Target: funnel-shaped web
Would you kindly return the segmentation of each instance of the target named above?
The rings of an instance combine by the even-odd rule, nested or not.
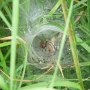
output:
[[[20,6],[20,28],[19,33],[22,38],[26,41],[28,49],[28,62],[32,65],[36,66],[36,67],[41,69],[44,68],[49,68],[47,67],[51,64],[55,64],[55,63],[57,60],[59,48],[63,33],[63,30],[62,30],[58,27],[57,26],[48,24],[49,22],[47,18],[45,18],[45,16],[48,12],[54,5],[54,3],[52,3],[52,0],[27,0],[25,1],[26,0],[22,1],[21,5]],[[71,53],[69,49],[69,43],[67,38],[66,41],[64,49],[62,56],[62,58],[61,63],[64,64],[68,64],[70,63],[72,58],[71,57]]]

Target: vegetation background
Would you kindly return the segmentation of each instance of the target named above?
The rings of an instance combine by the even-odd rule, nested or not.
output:
[[[57,90],[55,89],[62,90],[89,90],[90,88],[90,58],[90,0],[0,0],[0,89],[3,90],[41,90],[39,89],[46,90]],[[46,30],[49,26],[50,31],[51,29],[55,33],[57,29],[62,30],[63,34],[62,33],[62,38],[57,42],[61,42],[60,43],[57,59],[55,64],[48,67],[49,68],[43,69],[41,68],[39,62],[40,64],[40,61],[36,63],[35,64],[36,65],[31,65],[30,63],[34,64],[35,63],[33,63],[28,61],[31,61],[32,53],[33,41],[35,40],[34,37],[37,36],[41,29],[42,29]],[[67,52],[72,52],[69,55],[72,59],[72,63],[71,60],[68,64],[69,59],[66,57],[62,64],[61,64],[63,52],[65,51],[67,46],[65,48],[66,41],[68,37],[69,48]],[[50,34],[54,37],[54,35],[49,32],[50,33],[46,33],[48,38]],[[36,47],[38,42],[39,41],[35,41]],[[47,66],[48,65],[44,63],[44,65],[46,65]],[[68,53],[67,54],[67,55],[64,56],[68,56]],[[42,28],[40,27],[45,26]],[[36,60],[38,59],[33,59]]]

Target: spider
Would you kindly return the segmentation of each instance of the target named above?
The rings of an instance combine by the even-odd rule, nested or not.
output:
[[[45,49],[45,48],[47,45],[47,41],[42,41],[41,39],[40,44],[40,48]]]
[[[44,49],[50,53],[56,52],[55,51],[55,46],[53,41],[51,40],[47,40],[43,41],[41,40],[40,44],[40,48]]]

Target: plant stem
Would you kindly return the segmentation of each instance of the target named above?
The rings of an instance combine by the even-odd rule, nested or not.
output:
[[[13,79],[15,76],[15,68],[16,54],[16,42],[18,27],[19,13],[19,0],[13,0],[13,7],[12,20],[12,33],[11,31],[12,35],[11,46],[11,54],[10,67],[10,90],[14,90],[14,84]]]
[[[79,80],[80,84],[82,88],[82,90],[84,90],[84,87],[82,79],[80,67],[79,62],[78,56],[77,52],[76,43],[73,30],[71,22],[70,21],[68,33],[70,45],[72,53],[73,58],[76,71],[77,76]],[[61,0],[62,9],[64,14],[65,22],[67,21],[67,17],[68,13],[66,2],[65,0]]]
[[[58,70],[58,64],[59,64],[61,59],[64,46],[66,39],[68,29],[71,16],[72,10],[73,0],[70,6],[68,17],[67,19],[65,28],[64,33],[62,39],[61,43],[60,41],[61,46],[60,44],[59,52],[58,59],[56,63],[57,63],[55,69],[53,76],[52,81],[50,85],[51,89],[53,87],[55,80]]]
[[[90,31],[90,0],[87,0],[87,10],[88,22],[88,28]]]

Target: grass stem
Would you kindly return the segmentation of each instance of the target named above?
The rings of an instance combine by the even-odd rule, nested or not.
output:
[[[81,72],[79,62],[78,56],[77,52],[76,43],[73,30],[71,22],[70,21],[68,33],[70,45],[72,53],[73,58],[76,71],[77,76],[79,80],[80,84],[82,88],[82,90],[84,90],[84,85],[83,84]],[[67,21],[68,15],[67,17],[68,13],[66,2],[65,0],[61,0],[62,9],[64,14],[65,22],[67,22]],[[73,1],[74,0],[72,0],[72,1]]]
[[[18,27],[19,13],[19,0],[13,0],[13,7],[12,20],[12,30],[11,35],[12,33],[11,47],[11,54],[10,67],[10,90],[13,90],[14,88],[14,84],[13,79],[15,76],[15,68],[16,54],[16,42]]]
[[[68,17],[66,23],[65,29],[64,32],[62,39],[62,41],[60,43],[61,46],[60,46],[58,58],[57,62],[53,76],[52,81],[50,85],[50,87],[53,87],[55,80],[55,79],[57,75],[58,69],[58,65],[60,61],[64,47],[65,41],[66,41],[66,37],[69,25],[71,14],[72,12],[73,0],[70,6]]]

